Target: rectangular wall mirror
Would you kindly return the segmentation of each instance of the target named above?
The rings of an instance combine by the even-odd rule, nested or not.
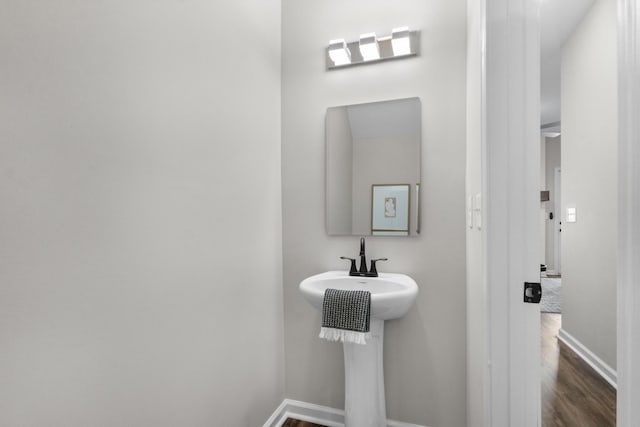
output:
[[[329,235],[378,235],[409,236],[419,234],[420,228],[421,137],[421,104],[418,97],[327,108],[326,116],[326,227]]]

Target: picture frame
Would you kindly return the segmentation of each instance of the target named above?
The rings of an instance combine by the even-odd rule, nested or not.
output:
[[[409,230],[410,184],[372,184],[371,209],[371,229],[372,235],[409,235]]]

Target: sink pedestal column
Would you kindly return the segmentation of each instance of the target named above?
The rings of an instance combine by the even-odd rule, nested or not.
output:
[[[384,321],[371,317],[370,322],[370,329],[371,337],[367,339],[367,345],[348,343],[343,344],[345,367],[345,427],[386,427],[386,419],[383,366],[383,347]]]

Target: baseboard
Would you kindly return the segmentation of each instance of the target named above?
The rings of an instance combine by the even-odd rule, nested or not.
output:
[[[344,411],[328,407],[295,400],[285,399],[279,406],[263,426],[264,427],[282,427],[287,418],[291,418],[323,425],[330,427],[345,427],[344,420]],[[426,427],[421,425],[400,422],[391,420],[387,420],[387,427]]]
[[[279,427],[283,424],[285,419],[281,419],[285,413],[285,411],[287,400],[285,399],[278,407],[269,418],[263,425],[263,427]]]
[[[563,329],[559,329],[558,338],[569,347],[581,358],[588,364],[603,378],[617,390],[617,372],[574,337]]]
[[[269,419],[262,427],[281,427],[288,418],[293,418],[304,421],[325,425],[329,427],[344,427],[344,411],[300,401],[285,399],[283,401]]]

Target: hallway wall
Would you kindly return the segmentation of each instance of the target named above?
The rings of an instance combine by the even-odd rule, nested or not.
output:
[[[577,339],[611,367],[616,368],[616,311],[617,193],[617,79],[616,0],[597,0],[578,28],[563,48],[562,75],[562,198],[563,217],[562,238],[563,310],[562,329]],[[577,223],[567,223],[564,212],[568,204],[577,207]]]
[[[279,0],[231,2],[159,0],[33,1],[4,1],[0,18],[0,390],[0,426],[136,427],[257,427],[264,422],[284,397],[284,361],[281,253],[280,108],[280,4]]]
[[[319,340],[320,313],[303,300],[298,290],[299,282],[307,276],[329,270],[345,270],[349,268],[338,256],[358,255],[358,237],[327,236],[325,228],[325,198],[324,125],[326,108],[334,106],[419,96],[422,104],[422,229],[419,237],[368,237],[367,244],[368,257],[388,257],[389,261],[380,266],[381,271],[406,273],[416,280],[420,289],[416,304],[404,318],[387,322],[385,329],[385,379],[388,418],[429,426],[463,426],[466,422],[466,398],[465,171],[466,1],[426,2],[416,0],[384,1],[349,1],[328,0],[320,2],[283,0],[283,175],[284,277],[286,356],[286,397],[342,409],[344,401],[343,355],[340,344]],[[421,31],[421,52],[419,57],[329,71],[325,70],[325,49],[330,39],[357,40],[361,33],[373,31],[380,36],[403,24]]]

